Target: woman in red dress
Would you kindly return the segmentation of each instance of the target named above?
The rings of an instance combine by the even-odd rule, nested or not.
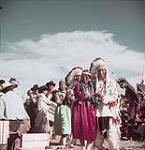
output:
[[[92,103],[93,99],[93,92],[94,94],[93,86],[91,82],[91,74],[87,71],[89,70],[84,70],[82,74],[81,81],[74,89],[74,93],[76,100],[73,105],[72,110],[72,133],[74,138],[80,140],[82,148],[85,150],[87,149],[87,150],[91,149],[92,144],[93,142],[96,138],[96,125],[95,112],[94,107]]]

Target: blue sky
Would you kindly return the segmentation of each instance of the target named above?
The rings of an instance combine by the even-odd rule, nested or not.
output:
[[[145,1],[123,0],[108,0],[110,1],[102,0],[42,0],[1,0],[1,5],[3,8],[0,13],[1,23],[1,30],[2,42],[5,43],[5,41],[17,41],[28,38],[36,38],[45,33],[54,33],[79,30],[87,31],[94,30],[106,30],[111,33],[115,34],[115,39],[120,43],[128,46],[133,49],[138,50],[143,52],[145,49],[144,38],[145,40]]]
[[[14,76],[27,83],[27,85],[37,82],[42,83],[50,79],[57,81],[65,76],[65,75],[73,66],[78,65],[88,69],[91,61],[100,55],[107,61],[111,71],[115,72],[113,77],[124,76],[133,80],[136,76],[140,75],[143,70],[145,62],[145,46],[144,42],[145,36],[145,2],[141,1],[127,0],[129,1],[121,0],[100,1],[98,0],[1,0],[0,6],[4,7],[0,10],[1,36],[1,51],[0,59],[1,63],[0,68],[2,72],[1,76],[7,77]],[[43,71],[45,75],[41,75]]]

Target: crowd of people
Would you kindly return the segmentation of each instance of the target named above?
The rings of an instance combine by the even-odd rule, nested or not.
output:
[[[126,139],[134,138],[135,140],[140,139],[145,139],[145,128],[144,124],[145,120],[145,96],[141,93],[137,94],[134,88],[123,78],[116,80],[110,78],[108,68],[105,62],[102,58],[97,58],[92,62],[89,70],[78,67],[73,68],[67,75],[64,80],[59,81],[59,86],[57,90],[56,85],[53,80],[48,82],[44,85],[40,86],[37,84],[33,85],[28,91],[26,100],[24,102],[23,98],[17,88],[19,84],[16,79],[12,78],[8,81],[0,80],[0,119],[3,121],[9,121],[10,125],[9,126],[10,134],[7,145],[7,150],[11,149],[18,150],[21,146],[21,138],[23,133],[47,133],[50,138],[55,138],[56,135],[61,135],[60,144],[64,147],[72,147],[76,143],[75,140],[79,140],[79,144],[83,150],[91,150],[94,146],[101,150],[105,149],[104,141],[107,141],[107,148],[110,150],[119,150],[119,142],[120,138]],[[125,89],[125,95],[119,96],[118,91],[119,86]],[[48,148],[51,145],[47,144]]]
[[[125,140],[131,139],[140,141],[144,141],[145,139],[145,95],[144,91],[140,91],[136,92],[134,88],[126,79],[120,78],[118,81],[119,84],[121,88],[125,89],[125,95],[121,95],[120,102],[120,110],[122,122],[121,130],[122,136],[121,134],[122,139],[127,139]],[[141,84],[143,86],[145,86],[142,82]]]

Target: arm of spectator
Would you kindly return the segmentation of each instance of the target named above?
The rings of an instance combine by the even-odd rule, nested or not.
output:
[[[63,96],[64,95],[58,92],[55,94],[55,99],[57,104],[60,105],[61,105],[65,97]]]

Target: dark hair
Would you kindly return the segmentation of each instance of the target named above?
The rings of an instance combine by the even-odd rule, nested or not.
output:
[[[52,81],[50,81],[46,83],[46,85],[47,87],[51,85],[55,86],[55,83]]]
[[[46,90],[47,90],[47,88],[44,84],[43,86],[39,87],[38,92],[41,93]]]
[[[31,89],[27,91],[27,95],[29,95],[29,93],[31,90],[34,94],[34,90],[33,92]]]
[[[125,83],[129,83],[128,82],[125,78],[121,77],[117,79],[117,83],[123,83],[121,82]]]
[[[10,78],[9,82],[13,84],[15,88],[17,88],[19,83],[15,78]]]
[[[0,80],[0,85],[5,83],[5,80]]]
[[[10,78],[9,82],[14,81],[18,81],[14,78]]]
[[[38,84],[34,84],[32,88],[30,89],[35,92],[37,90],[39,90],[39,88]]]

